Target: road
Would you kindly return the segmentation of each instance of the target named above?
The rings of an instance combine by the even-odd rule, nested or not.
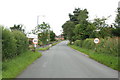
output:
[[[48,50],[42,53],[44,55],[38,59],[19,75],[17,78],[117,78],[118,76],[118,72],[110,68],[91,59],[87,56],[67,46],[67,42],[69,41],[64,41],[52,47]]]

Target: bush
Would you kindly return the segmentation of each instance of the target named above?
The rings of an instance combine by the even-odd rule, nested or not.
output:
[[[112,38],[110,38],[102,39],[101,37],[100,42],[101,43],[96,44],[94,43],[94,39],[90,38],[87,39],[83,41],[79,40],[76,40],[74,44],[74,45],[84,48],[92,50],[97,52],[98,53],[110,54],[116,56],[118,56],[118,38],[116,37]]]
[[[5,60],[13,57],[18,55],[22,53],[28,49],[28,40],[24,33],[23,33],[19,31],[15,31],[11,32],[10,30],[5,28],[1,26],[2,28],[2,59]]]
[[[83,41],[83,48],[91,49],[94,50],[95,48],[95,43],[92,41],[95,39],[87,39]]]
[[[15,41],[14,36],[12,32],[9,32],[11,31],[2,27],[2,59],[12,58],[12,57],[16,55],[16,49],[17,51],[16,44],[16,39]]]
[[[82,42],[84,41],[80,40],[76,40],[74,43],[74,45],[81,47],[82,47]]]
[[[23,33],[19,31],[16,30],[12,32],[14,35],[14,37],[16,40],[17,54],[18,56],[21,52],[22,53],[28,49],[28,45],[29,43],[27,38],[24,33]]]

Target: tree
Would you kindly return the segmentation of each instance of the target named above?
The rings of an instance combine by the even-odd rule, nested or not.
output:
[[[66,38],[70,40],[70,45],[72,41],[75,41],[75,36],[74,38],[75,35],[73,31],[73,30],[75,26],[74,22],[70,21],[68,21],[62,25],[63,30],[64,32],[64,36],[68,37]]]
[[[38,34],[38,36],[39,40],[43,43],[41,44],[44,45],[48,43],[49,40],[50,42],[50,25],[49,25],[44,22],[43,23],[37,26],[34,31],[36,32],[34,33]]]
[[[96,27],[95,33],[96,35],[95,36],[100,38],[111,37],[112,37],[112,30],[113,28],[108,26],[108,23],[107,25],[105,21],[108,19],[104,17],[102,18],[95,18],[93,23]]]
[[[50,31],[50,41],[55,41],[55,36],[56,36],[54,32],[52,31]]]
[[[9,28],[13,31],[14,30],[18,30],[24,33],[26,31],[23,29],[23,25],[21,24],[18,25],[14,24],[14,26]]]
[[[79,8],[75,8],[74,12],[73,10],[73,15],[71,14],[69,14],[70,21],[74,22],[76,24],[74,25],[81,23],[87,19],[88,17],[88,13],[87,9],[82,10]]]
[[[74,41],[78,39],[85,39],[89,37],[89,34],[85,31],[87,30],[88,31],[87,29],[88,25],[89,24],[87,19],[88,17],[88,13],[87,9],[83,9],[83,10],[79,8],[75,8],[75,11],[74,9],[73,14],[69,14],[69,16],[70,20],[65,22],[62,27],[64,32],[63,31],[63,35],[66,36],[64,37],[70,40],[70,44],[73,40]],[[90,33],[91,31],[89,29]]]
[[[117,8],[117,15],[115,20],[115,24],[114,25],[116,28],[112,30],[112,34],[115,36],[119,36],[120,38],[120,8]]]
[[[115,25],[116,28],[120,28],[120,8],[117,8],[117,13],[115,21],[116,24]]]
[[[88,17],[88,13],[87,9],[81,10],[79,7],[77,10],[76,8],[74,12],[73,10],[74,16],[76,16],[76,20],[78,21],[74,29],[75,37],[75,38],[80,40],[80,39],[84,40],[83,39],[89,38],[89,33],[88,35],[89,31],[91,32],[89,29],[88,31],[88,27],[91,27],[87,25],[89,24],[87,19]]]

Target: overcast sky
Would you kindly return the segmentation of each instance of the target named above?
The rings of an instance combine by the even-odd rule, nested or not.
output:
[[[69,20],[68,14],[73,12],[74,9],[80,7],[78,8],[84,9],[86,8],[88,10],[89,14],[89,19],[92,20],[96,17],[96,16],[101,18],[102,16],[106,17],[111,15],[111,16],[107,22],[110,24],[115,22],[114,21],[116,14],[116,8],[117,10],[119,0],[0,0],[0,24],[1,24],[5,26],[10,27],[14,25],[15,24],[24,24],[22,25],[26,26],[26,32],[31,31],[37,24],[37,17],[39,14],[39,24],[44,21],[48,23],[49,23],[52,28],[52,29],[58,36],[61,32],[59,31],[63,28],[61,28],[62,24],[64,24],[65,21]]]

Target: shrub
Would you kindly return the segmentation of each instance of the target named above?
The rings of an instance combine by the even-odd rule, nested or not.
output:
[[[24,33],[20,32],[22,31],[15,30],[12,32],[14,35],[14,37],[16,40],[17,54],[18,56],[21,52],[22,53],[28,49],[28,45],[29,43],[27,38]]]
[[[89,49],[97,52],[98,53],[110,54],[111,55],[118,56],[118,38],[116,37],[112,38],[110,38],[102,39],[101,37],[100,42],[101,43],[96,44],[94,43],[94,39],[90,38],[87,39],[83,41],[79,40],[76,40],[74,44],[74,45],[79,46],[83,48]]]
[[[13,57],[18,55],[22,53],[28,49],[28,43],[29,43],[27,38],[24,33],[23,33],[20,31],[12,31],[12,33],[9,29],[3,28],[5,27],[0,26],[2,29],[2,41],[1,39],[2,43],[2,59],[5,60],[10,58],[14,58]]]
[[[91,49],[95,49],[95,43],[92,41],[95,39],[87,39],[83,41],[83,48]]]
[[[15,41],[13,33],[9,32],[11,31],[2,27],[2,59],[12,58],[12,57],[16,55],[16,48],[17,50],[16,45],[16,39]]]
[[[74,44],[75,45],[81,47],[82,47],[82,42],[84,41],[80,40],[76,40]]]

